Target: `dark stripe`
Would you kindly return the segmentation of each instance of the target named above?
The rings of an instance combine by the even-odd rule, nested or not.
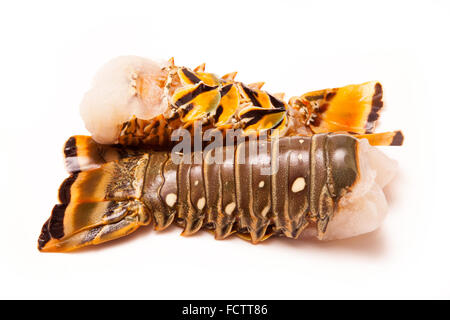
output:
[[[315,126],[316,126],[316,127],[320,125],[321,121],[322,120],[318,117],[315,117],[313,121],[309,123],[311,124],[309,125]]]
[[[191,103],[189,104],[184,108],[182,110],[183,116],[184,116],[190,112],[194,107],[195,106]]]
[[[329,104],[328,103],[324,103],[319,107],[318,112],[321,113],[325,113],[329,106]]]
[[[274,109],[260,109],[256,110],[252,110],[248,112],[243,116],[241,116],[241,119],[248,118],[253,118],[248,122],[244,125],[244,129],[250,126],[251,125],[255,124],[259,121],[266,115],[284,112],[284,110]]]
[[[71,161],[71,168],[70,173],[74,173],[82,171],[81,170],[78,160],[77,154],[77,145],[76,138],[74,137],[70,137],[66,142],[64,146],[64,154],[66,159],[71,158],[70,163]]]
[[[179,116],[178,112],[173,112],[170,118],[166,119],[169,121],[172,121],[177,119],[178,117],[179,119],[180,114]],[[171,108],[175,110],[176,110],[176,107],[172,105],[171,104]]]
[[[65,144],[64,149],[64,153],[66,158],[69,157],[75,157],[77,156],[77,152],[76,141],[75,137],[70,137]]]
[[[263,107],[257,99],[256,93],[251,89],[242,84],[242,87],[249,98],[254,106],[261,107]]]
[[[136,120],[139,120],[137,118],[133,120],[131,120],[135,123],[136,129],[134,129],[138,132],[141,127],[140,126],[140,122]]]
[[[230,90],[232,88],[233,84],[228,84],[230,85],[227,85],[221,88],[220,92],[221,96],[222,97],[226,95]]]
[[[315,100],[319,100],[324,98],[324,95],[317,95],[313,96],[308,96],[304,97],[306,98],[306,100],[310,101]]]
[[[378,113],[383,106],[382,95],[383,97],[382,87],[380,83],[376,83],[375,87],[375,91],[373,96],[372,99],[372,107],[368,117],[368,122],[373,122],[377,120],[379,116]]]
[[[52,238],[61,239],[64,235],[64,228],[63,223],[66,207],[67,209],[67,204],[57,204],[53,208],[48,227],[49,231],[49,235],[50,234]]]
[[[397,131],[394,136],[392,141],[390,145],[393,146],[401,146],[403,144],[404,138],[404,137],[401,131]]]
[[[72,185],[76,180],[78,176],[79,172],[76,172],[66,179],[64,181],[61,185],[59,189],[59,199],[61,203],[66,204],[70,203],[71,195],[71,191],[70,189]]]
[[[223,106],[221,105],[219,105],[215,112],[214,119],[214,120],[216,123],[223,112]]]
[[[182,68],[182,71],[185,76],[193,83],[196,84],[202,81],[201,80],[201,79],[197,77],[194,73],[185,68]]]
[[[379,117],[379,115],[375,112],[371,112],[368,117],[368,121],[371,122],[372,122],[376,121]]]
[[[217,88],[217,86],[212,87],[207,85],[203,83],[200,83],[196,89],[187,93],[176,101],[175,105],[179,107],[189,102],[199,95],[205,92],[207,92],[213,90]]]
[[[285,110],[275,109],[268,109],[263,108],[259,109],[255,109],[247,112],[243,115],[240,116],[241,119],[250,118],[260,115],[264,116],[264,115],[280,113],[281,112],[285,112]]]
[[[250,126],[255,124],[262,119],[263,115],[259,114],[253,118],[244,125],[244,129]]]
[[[283,102],[273,96],[269,94],[270,101],[273,106],[278,109],[284,109],[285,107]]]
[[[336,92],[330,92],[326,94],[325,99],[326,101],[330,101],[336,94]]]
[[[48,242],[51,238],[48,228],[48,226],[50,219],[48,219],[45,223],[42,228],[41,233],[38,240],[38,249],[41,250]]]

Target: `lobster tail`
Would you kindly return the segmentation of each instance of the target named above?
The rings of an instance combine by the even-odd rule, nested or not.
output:
[[[54,206],[51,216],[43,226],[38,242],[38,249],[42,251],[51,251],[56,252],[69,251],[92,244],[97,244],[127,235],[135,230],[140,226],[150,223],[150,215],[144,203],[140,201],[143,185],[144,176],[148,161],[148,156],[144,156],[127,158],[103,164],[94,169],[74,173],[63,182],[59,190],[59,199],[61,203]],[[92,164],[97,160],[92,159]]]

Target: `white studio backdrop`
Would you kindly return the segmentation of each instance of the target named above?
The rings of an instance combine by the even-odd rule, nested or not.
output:
[[[0,193],[2,198],[0,245],[0,298],[107,298],[204,299],[420,298],[450,298],[450,257],[448,253],[450,213],[446,200],[448,196],[449,43],[448,39],[450,6],[446,1],[175,1],[72,1],[19,1],[0,4],[0,29],[2,48],[0,55],[1,106]],[[177,64],[193,67],[205,61],[207,70],[219,74],[238,70],[238,79],[244,82],[266,81],[265,89],[272,92],[285,91],[288,97],[313,90],[380,79],[384,86],[386,108],[382,114],[379,131],[403,129],[406,144],[400,148],[383,148],[386,153],[400,163],[398,177],[388,188],[389,216],[380,230],[357,238],[326,243],[277,239],[255,246],[238,239],[215,241],[210,234],[203,232],[189,238],[180,237],[178,227],[159,233],[148,227],[122,240],[70,254],[44,254],[37,251],[36,244],[40,229],[57,200],[57,188],[67,175],[63,166],[62,145],[73,134],[88,134],[79,115],[78,106],[97,69],[110,59],[122,55],[137,55],[159,59],[174,57]]]

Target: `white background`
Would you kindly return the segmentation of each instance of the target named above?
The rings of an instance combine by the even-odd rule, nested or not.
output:
[[[448,170],[450,77],[449,58],[450,6],[446,1],[228,1],[166,1],[158,3],[147,1],[72,1],[3,2],[0,6],[0,93],[1,126],[0,189],[0,298],[212,298],[269,298],[273,299],[328,298],[450,298],[450,278],[449,233],[450,223]],[[128,54],[167,59],[174,55],[177,64],[192,67],[206,61],[208,71],[220,74],[239,70],[238,79],[245,82],[267,81],[265,89],[274,92],[285,91],[289,97],[313,90],[379,79],[384,85],[386,107],[382,115],[380,130],[402,129],[405,135],[404,147],[384,149],[389,155],[399,161],[401,171],[386,191],[390,205],[389,215],[380,231],[352,239],[326,243],[277,239],[255,246],[238,239],[216,241],[206,232],[187,238],[179,237],[180,229],[175,227],[157,234],[149,226],[122,240],[70,254],[46,254],[37,252],[36,242],[43,224],[57,200],[57,188],[66,176],[63,166],[62,146],[70,135],[86,133],[77,107],[96,70],[111,58]]]

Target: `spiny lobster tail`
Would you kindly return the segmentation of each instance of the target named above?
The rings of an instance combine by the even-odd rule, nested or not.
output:
[[[38,242],[38,250],[58,252],[69,251],[93,244],[97,244],[124,236],[136,230],[139,226],[149,224],[151,217],[147,208],[140,199],[142,194],[143,180],[148,162],[148,154],[138,157],[132,157],[106,163],[101,165],[97,168],[86,171],[75,172],[63,182],[59,190],[59,199],[61,203],[54,206],[51,216],[43,226]]]
[[[178,129],[185,129],[192,133],[193,123],[201,123],[203,132],[209,129],[217,129],[221,131],[228,129],[243,130],[244,135],[265,134],[278,137],[336,132],[355,134],[372,134],[383,106],[383,88],[379,82],[374,81],[337,88],[313,91],[300,96],[291,98],[287,104],[284,100],[284,94],[272,94],[262,90],[264,82],[245,84],[235,80],[236,73],[232,72],[220,77],[212,73],[206,72],[204,63],[193,69],[174,65],[174,60],[170,59],[167,63],[159,64],[147,59],[136,57],[122,57],[107,64],[96,77],[95,85],[87,94],[81,105],[82,114],[86,124],[96,141],[104,143],[118,143],[125,146],[156,147],[167,147],[175,145],[170,137]],[[388,135],[382,139],[378,136],[368,140],[379,144],[390,145]],[[115,88],[113,96],[106,88]],[[80,156],[80,166],[87,165]],[[70,171],[77,170],[76,161]],[[93,158],[94,166],[97,159]]]
[[[316,226],[318,238],[323,238],[341,197],[350,192],[358,179],[357,154],[358,140],[350,135],[328,134],[318,134],[311,137],[301,136],[265,141],[247,140],[223,147],[206,148],[196,152],[178,162],[169,151],[154,151],[137,156],[129,156],[125,148],[118,153],[119,159],[101,164],[96,168],[74,173],[62,183],[59,192],[60,204],[55,205],[50,217],[44,225],[38,241],[38,250],[59,252],[72,250],[88,245],[97,244],[124,236],[142,226],[154,221],[156,230],[163,230],[175,223],[184,229],[182,234],[186,236],[194,234],[202,228],[212,231],[217,239],[223,239],[235,233],[240,237],[258,243],[273,235],[283,235],[290,238],[297,238],[309,226]],[[103,150],[101,145],[89,150]],[[197,155],[201,161],[196,162]],[[89,140],[77,139],[85,142]]]
[[[379,117],[379,113],[383,106],[382,96],[383,92],[381,83],[374,81],[364,83],[355,85],[350,85],[339,88],[327,89],[310,92],[298,97],[291,98],[289,104],[293,107],[300,110],[304,114],[306,123],[311,129],[315,133],[339,132],[340,131],[361,134],[367,134],[372,133]]]

